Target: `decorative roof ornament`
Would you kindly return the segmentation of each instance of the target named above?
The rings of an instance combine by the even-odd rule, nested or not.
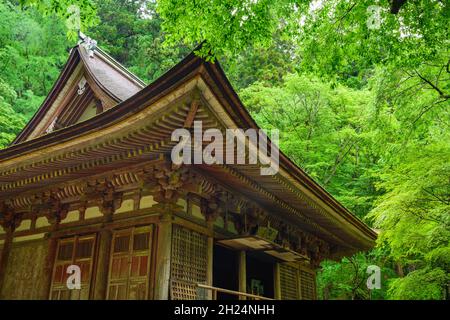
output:
[[[84,78],[86,77],[82,77],[79,82],[78,85],[78,89],[77,91],[78,95],[82,95],[85,92],[87,80]]]
[[[55,117],[49,126],[46,130],[45,132],[48,134],[49,133],[53,132],[55,129],[55,127],[58,117]]]
[[[80,31],[78,33],[80,41],[79,40],[78,44],[84,47],[88,53],[89,57],[92,58],[94,57],[94,52],[97,47],[97,41],[87,36]]]

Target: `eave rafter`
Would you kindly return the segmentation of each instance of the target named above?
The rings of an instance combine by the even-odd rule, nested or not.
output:
[[[128,160],[132,162],[147,160],[154,158],[155,154],[164,153],[171,148],[170,134],[173,129],[168,126],[169,123],[177,125],[183,125],[183,116],[178,117],[173,115],[166,115],[143,127],[119,137],[115,137],[98,143],[95,145],[84,147],[78,150],[71,151],[52,156],[36,162],[16,167],[0,172],[1,181],[0,190],[5,196],[9,190],[13,190],[30,185],[32,188],[34,183],[42,183],[53,179],[62,178],[69,175],[74,175],[81,171],[122,162]],[[185,113],[187,108],[180,105],[173,110],[174,114],[178,112]],[[18,176],[26,176],[26,178],[18,179]],[[43,173],[33,175],[33,172],[39,172]]]
[[[160,159],[161,155],[168,155],[176,143],[171,141],[171,133],[178,128],[192,128],[193,120],[202,120],[204,130],[211,128],[227,129],[231,124],[233,128],[258,128],[251,118],[242,107],[239,100],[222,74],[220,68],[204,62],[191,55],[160,79],[128,100],[87,121],[37,139],[3,152],[7,160],[0,160],[0,200],[12,197],[17,205],[30,205],[26,196],[38,190],[92,177],[98,175],[104,175]],[[337,246],[355,251],[370,247],[374,237],[370,230],[341,206],[334,199],[291,163],[281,154],[281,166],[286,175],[278,174],[269,178],[255,177],[255,173],[261,167],[248,165],[244,167],[225,165],[199,168],[227,185],[226,176],[236,180],[235,186],[253,191],[251,197],[267,211],[282,215],[285,219],[302,226]],[[13,160],[17,151],[25,160],[17,162]],[[74,190],[67,189],[66,193],[72,193],[72,197],[84,189]],[[26,146],[31,146],[30,153]]]
[[[259,198],[264,205],[260,205],[267,208],[266,203],[273,203],[269,206],[278,208],[276,212],[270,209],[265,209],[273,214],[279,214],[284,212],[284,217],[288,220],[298,225],[303,225],[310,232],[331,242],[347,247],[354,248],[342,239],[333,234],[306,216],[300,211],[279,198],[272,193],[268,191],[259,184],[238,171],[237,169],[226,165],[212,166],[213,170],[208,170],[203,167],[203,170],[213,174],[214,169],[220,169],[225,175],[235,177],[246,186],[246,193],[253,193],[253,198]],[[220,181],[224,184],[223,180]]]
[[[62,169],[49,170],[39,175],[5,184],[0,185],[0,190],[16,189],[34,183],[42,184],[46,182],[55,182],[77,176],[90,170],[97,171],[99,167],[106,166],[110,169],[114,167],[114,163],[118,163],[117,167],[154,159],[163,154],[170,152],[175,143],[170,140],[170,135],[174,128],[186,126],[187,120],[191,123],[195,120],[205,120],[213,118],[213,114],[204,107],[206,101],[201,101],[202,107],[199,107],[199,100],[189,98],[190,102],[179,103],[171,109],[169,115],[163,115],[146,126],[129,133],[124,136],[99,143],[93,146],[86,147],[79,150],[64,154],[7,172],[1,172],[0,177],[21,172],[29,172],[31,168],[42,166],[46,169],[51,169],[61,163],[68,163],[72,160],[78,160],[82,162],[74,166],[67,166]],[[279,213],[285,212],[285,217],[297,224],[301,224],[313,233],[330,242],[355,249],[343,240],[319,225],[296,209],[280,199],[243,174],[229,166],[222,165],[220,169],[224,174],[236,177],[247,188],[251,188],[255,194],[255,198],[262,197],[265,203],[270,203],[279,209]],[[83,195],[85,188],[61,188],[57,195],[61,197],[70,196],[74,197]],[[13,202],[20,206],[30,206],[33,198],[19,197]],[[210,127],[217,127],[218,123],[210,120],[204,130]],[[272,179],[279,179],[274,175]],[[219,126],[224,129],[223,123]],[[31,186],[26,189],[30,190]]]

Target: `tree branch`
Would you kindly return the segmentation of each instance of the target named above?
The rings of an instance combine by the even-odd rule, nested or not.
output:
[[[429,80],[427,79],[423,76],[416,70],[415,72],[421,80],[428,84],[429,86],[439,93],[440,97],[446,100],[449,99],[450,99],[450,95],[449,95],[445,93],[439,88]]]

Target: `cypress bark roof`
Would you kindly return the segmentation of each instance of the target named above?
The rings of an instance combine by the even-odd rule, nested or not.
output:
[[[61,115],[73,112],[72,109],[85,108],[89,101],[80,102],[74,101],[77,97],[73,90],[83,77],[87,80],[87,85],[93,92],[93,97],[102,103],[104,110],[108,109],[125,100],[142,90],[146,84],[98,47],[91,51],[83,42],[71,50],[69,57],[59,77],[48,95],[33,117],[15,139],[11,144],[16,144],[44,134],[55,118]],[[65,123],[63,127],[74,123]],[[64,98],[70,94],[69,100]],[[78,117],[80,112],[85,110],[78,111]]]

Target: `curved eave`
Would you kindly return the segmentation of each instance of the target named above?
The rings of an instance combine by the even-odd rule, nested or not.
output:
[[[369,238],[375,241],[377,237],[377,234],[341,204],[330,194],[310,177],[299,167],[294,163],[280,150],[280,166],[290,172],[295,179],[304,185],[319,198],[326,203],[350,223],[356,227]],[[259,129],[259,127],[242,103],[240,99],[230,83],[223,70],[218,63],[214,64],[209,63],[205,63],[205,67],[209,74],[213,76],[214,81],[218,86],[216,91],[226,93],[225,95],[218,93],[221,97],[226,99],[232,109],[231,112],[237,113],[237,117],[235,119],[238,123],[241,122],[243,129],[250,128]]]
[[[54,145],[74,138],[92,131],[97,130],[114,125],[117,122],[138,112],[152,101],[156,101],[168,89],[177,83],[179,79],[184,78],[201,65],[201,59],[191,59],[196,56],[192,54],[187,57],[164,75],[154,82],[133,96],[110,109],[94,117],[87,120],[59,130],[25,141],[20,141],[0,151],[0,162],[9,159],[17,157],[25,153],[45,147]]]
[[[36,127],[42,120],[50,109],[60,93],[79,64],[82,63],[85,70],[104,94],[117,103],[119,103],[125,100],[120,97],[102,81],[96,71],[92,69],[90,62],[85,49],[78,45],[71,49],[68,59],[63,69],[48,95],[31,119],[11,143],[12,146],[27,140],[33,132]],[[101,60],[113,70],[119,74],[126,81],[136,87],[136,93],[145,87],[145,83],[136,76],[130,72],[119,63],[99,48],[96,48],[94,52],[96,58]]]
[[[61,143],[100,129],[112,126],[117,122],[125,119],[138,112],[163,96],[182,83],[200,74],[217,98],[224,102],[223,106],[227,112],[242,129],[251,128],[259,129],[256,123],[245,108],[229,82],[219,64],[207,63],[192,53],[157,80],[131,97],[99,115],[85,121],[31,140],[18,143],[0,151],[0,163],[39,149]],[[349,224],[358,230],[370,243],[356,245],[362,249],[366,249],[373,245],[377,234],[350,212],[289,159],[284,153],[280,152],[280,166],[285,170],[298,182],[326,204]]]
[[[80,61],[81,57],[75,48],[73,48],[70,53],[69,57],[63,69],[48,95],[31,119],[22,130],[11,143],[11,147],[26,140],[32,132],[35,127],[43,118],[48,110],[56,99],[58,94],[62,89],[67,82],[70,76],[74,71]]]

